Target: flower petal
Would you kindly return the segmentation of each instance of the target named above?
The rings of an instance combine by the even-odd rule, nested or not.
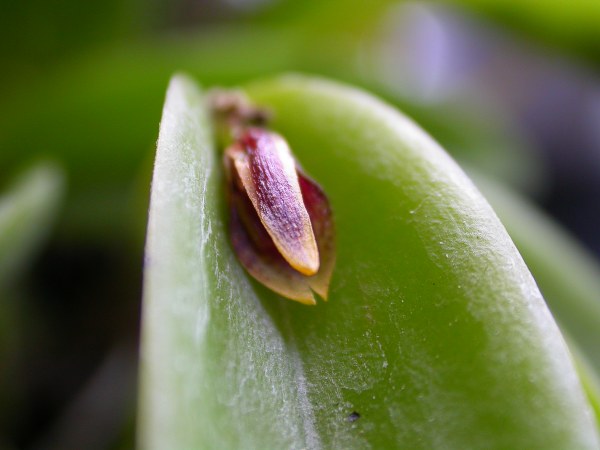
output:
[[[288,298],[309,305],[316,304],[313,291],[326,300],[335,262],[335,237],[332,213],[328,200],[321,188],[298,168],[285,141],[281,138],[284,145],[280,152],[282,156],[278,158],[277,151],[270,148],[278,143],[268,143],[266,152],[276,153],[275,162],[266,162],[270,169],[286,173],[286,179],[296,181],[301,209],[305,212],[309,222],[308,227],[315,244],[315,251],[318,262],[316,273],[308,275],[295,268],[281,251],[274,238],[261,216],[261,209],[256,206],[261,204],[252,172],[251,160],[254,155],[247,147],[258,147],[266,144],[252,145],[243,145],[241,139],[225,150],[225,167],[227,178],[230,209],[230,229],[231,239],[234,250],[245,269],[257,280],[274,291]],[[289,167],[282,169],[283,165],[293,163],[294,177],[289,177]],[[286,241],[295,238],[293,236],[283,236]],[[273,180],[270,175],[259,179]],[[268,161],[270,154],[263,158]],[[265,131],[269,135],[278,136]],[[271,189],[271,194],[277,190]]]
[[[294,159],[285,140],[277,134],[258,128],[250,128],[245,131],[238,141],[244,150],[233,153],[233,163],[243,185],[261,221],[281,254],[293,268],[305,275],[315,275],[319,268],[319,253],[310,218],[303,201]]]
[[[305,276],[290,266],[277,250],[270,237],[265,233],[267,241],[255,241],[256,237],[263,239],[259,235],[255,235],[254,239],[250,236],[254,233],[248,230],[255,230],[263,227],[257,214],[245,193],[230,185],[231,189],[230,196],[231,207],[230,216],[230,232],[232,245],[239,260],[244,267],[254,278],[267,287],[285,297],[309,305],[315,305],[316,301]]]
[[[313,276],[307,278],[310,287],[320,296],[327,301],[329,288],[333,272],[336,258],[335,247],[335,231],[332,212],[329,202],[325,194],[319,185],[298,170],[299,183],[305,206],[310,217],[313,230],[318,247],[320,259],[320,267],[318,272]]]

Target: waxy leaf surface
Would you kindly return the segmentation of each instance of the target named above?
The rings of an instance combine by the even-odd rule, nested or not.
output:
[[[306,172],[315,178],[329,197],[336,221],[337,261],[327,303],[309,307],[284,299],[248,277],[229,246],[221,158],[215,152],[201,92],[188,80],[178,76],[171,82],[162,121],[154,174],[148,231],[144,289],[140,442],[143,448],[298,448],[424,448],[500,448],[598,449],[598,437],[589,407],[562,338],[532,278],[497,217],[467,177],[434,141],[398,112],[370,96],[353,89],[320,80],[292,76],[247,87],[254,102],[274,110],[274,129],[284,135]]]

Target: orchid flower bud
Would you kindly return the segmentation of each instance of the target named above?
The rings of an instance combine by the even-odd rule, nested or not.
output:
[[[274,291],[288,298],[306,304],[316,304],[313,291],[326,300],[335,261],[334,234],[332,215],[328,200],[320,187],[300,170],[285,139],[277,133],[256,127],[243,129],[225,152],[225,160],[230,208],[230,229],[233,248],[244,268],[257,280]]]

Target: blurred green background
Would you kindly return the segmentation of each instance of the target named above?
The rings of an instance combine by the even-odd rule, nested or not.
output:
[[[151,168],[164,94],[170,76],[177,71],[187,72],[205,86],[235,86],[253,78],[291,71],[324,75],[364,87],[398,106],[426,129],[467,169],[492,179],[533,202],[574,235],[588,249],[582,257],[589,267],[600,252],[600,3],[592,0],[573,0],[569,2],[504,0],[425,2],[335,0],[316,2],[281,0],[148,0],[109,0],[102,2],[39,0],[16,2],[2,1],[0,13],[0,189],[0,448],[114,449],[134,446],[137,349],[145,225]]]

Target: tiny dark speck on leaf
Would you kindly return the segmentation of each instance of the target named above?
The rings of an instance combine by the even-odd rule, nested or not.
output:
[[[348,415],[347,420],[347,421],[351,423],[356,421],[357,420],[361,417],[359,413],[355,411]]]

